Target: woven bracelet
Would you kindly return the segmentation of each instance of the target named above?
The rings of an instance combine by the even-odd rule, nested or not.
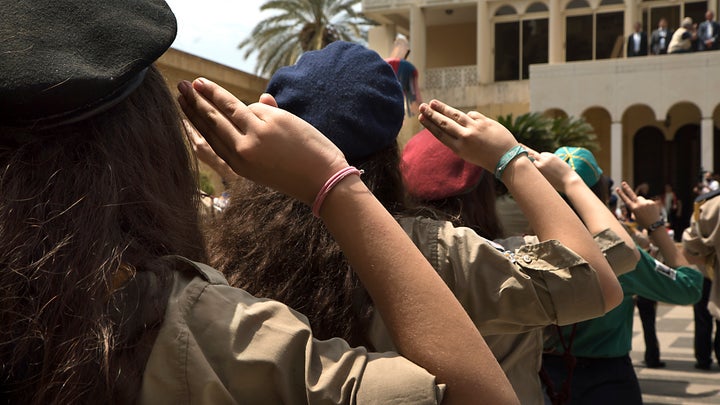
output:
[[[529,154],[528,150],[523,147],[522,145],[518,144],[511,148],[506,152],[502,156],[498,162],[496,168],[495,172],[495,176],[497,180],[502,181],[502,175],[510,162],[514,159],[520,155],[528,156]]]
[[[656,230],[660,227],[665,225],[665,220],[664,222],[662,218],[657,221],[649,226],[647,229],[648,229],[648,233],[651,233]]]

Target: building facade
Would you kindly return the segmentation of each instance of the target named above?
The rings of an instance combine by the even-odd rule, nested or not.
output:
[[[696,24],[704,20],[706,10],[718,10],[718,0],[502,0],[498,1],[478,0],[362,0],[363,12],[380,24],[369,33],[369,46],[383,56],[388,55],[397,34],[407,35],[410,43],[409,59],[419,70],[422,95],[425,100],[436,98],[464,110],[478,110],[491,117],[537,111],[551,115],[582,116],[595,128],[602,149],[596,155],[602,168],[618,184],[622,179],[634,184],[649,182],[652,195],[661,193],[665,184],[670,184],[685,204],[685,217],[691,212],[694,186],[704,169],[720,173],[720,52],[714,51],[626,58],[626,43],[638,21],[649,37],[661,18],[665,18],[671,31],[677,28],[684,17],[691,17]]]

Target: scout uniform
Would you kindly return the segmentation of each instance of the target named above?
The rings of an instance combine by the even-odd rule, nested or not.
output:
[[[695,201],[693,214],[690,225],[683,233],[682,241],[684,249],[688,255],[703,258],[704,264],[700,269],[704,275],[702,298],[694,307],[695,319],[695,344],[696,368],[710,369],[712,363],[711,354],[715,352],[716,360],[720,360],[720,337],[718,333],[720,329],[720,284],[720,264],[717,256],[720,246],[720,237],[718,233],[720,229],[720,197],[720,190],[697,197]],[[713,322],[716,329],[714,343],[712,339]]]
[[[624,295],[620,305],[601,317],[579,323],[574,331],[569,327],[562,328],[563,339],[567,343],[574,332],[571,352],[577,361],[572,378],[571,403],[583,403],[584,395],[600,395],[600,392],[613,397],[604,397],[610,404],[612,399],[622,398],[629,403],[641,403],[639,387],[629,355],[631,348],[634,307],[633,296],[637,294],[650,299],[678,305],[690,305],[700,298],[702,275],[692,267],[671,268],[658,261],[643,249],[638,248],[641,254],[641,258],[634,271],[618,276]],[[563,354],[566,349],[557,336],[556,331],[552,330],[548,332],[550,353],[543,355],[543,366],[549,373],[557,390],[568,375],[568,371],[562,357],[555,354]],[[598,390],[590,390],[609,383],[612,389]]]
[[[420,217],[403,217],[399,222],[420,250],[442,277],[468,313],[501,366],[523,404],[543,404],[542,390],[538,374],[540,369],[542,349],[542,328],[551,324],[565,325],[604,315],[604,303],[596,273],[584,260],[555,240],[540,242],[535,236],[517,237],[493,242],[481,237],[467,227],[454,227],[451,223]],[[607,230],[595,236],[595,240],[608,258],[612,258],[620,272],[630,271],[635,265],[634,254],[614,232]],[[369,337],[376,350],[383,351],[396,350],[380,318],[376,315],[372,321]]]
[[[422,368],[395,353],[368,353],[363,347],[351,348],[341,338],[322,341],[314,339],[306,318],[279,302],[256,298],[241,289],[230,287],[220,273],[207,266],[181,259],[191,264],[192,270],[176,272],[165,316],[145,369],[139,404],[223,404],[242,403],[265,404],[344,404],[348,403],[431,404],[441,403],[444,386],[437,384],[434,377]]]

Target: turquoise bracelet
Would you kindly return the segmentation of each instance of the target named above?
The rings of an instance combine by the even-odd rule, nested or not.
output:
[[[519,144],[511,148],[506,152],[502,156],[497,164],[495,172],[495,176],[497,180],[502,181],[502,175],[505,170],[510,162],[514,159],[520,155],[524,155],[528,156],[529,151]]]

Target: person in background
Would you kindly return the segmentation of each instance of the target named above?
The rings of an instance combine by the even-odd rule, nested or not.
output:
[[[696,359],[695,368],[703,370],[711,370],[713,362],[712,356],[714,352],[716,361],[720,361],[720,282],[720,262],[717,256],[720,246],[720,203],[720,190],[697,196],[694,205],[694,209],[690,225],[683,233],[682,242],[685,255],[691,263],[695,263],[704,275],[701,299],[694,306],[694,354]]]
[[[558,403],[579,404],[642,404],[642,398],[639,384],[629,354],[631,349],[633,314],[633,296],[637,294],[653,299],[680,305],[692,304],[700,298],[702,277],[698,271],[692,268],[667,234],[664,221],[659,221],[659,208],[656,203],[636,194],[625,181],[615,191],[634,216],[639,227],[648,229],[650,239],[659,249],[664,258],[664,263],[657,260],[644,250],[637,248],[642,257],[633,271],[618,276],[624,293],[624,299],[620,306],[601,317],[579,323],[574,326],[546,330],[546,352],[543,356],[543,369],[546,374],[546,385],[554,395],[549,397]]]
[[[181,82],[179,104],[210,141],[211,146],[236,173],[278,189],[306,205],[320,200],[320,215],[364,284],[402,353],[372,353],[338,339],[316,340],[305,317],[278,302],[257,298],[228,284],[221,274],[206,265],[199,216],[198,178],[177,106],[155,62],[175,40],[177,22],[166,2],[158,0],[118,0],[110,2],[58,0],[51,2],[3,2],[3,21],[0,31],[0,163],[0,264],[0,396],[2,403],[23,404],[126,403],[131,404],[224,403],[469,403],[477,400],[503,404],[517,402],[512,389],[477,330],[456,299],[387,211],[377,202],[337,148],[309,124],[267,102],[247,106],[208,81]]]
[[[407,60],[410,50],[409,44],[407,38],[400,33],[396,38],[390,57],[385,59],[392,67],[402,86],[403,92],[405,99],[405,110],[407,115],[415,117],[418,113],[418,107],[422,102],[422,98],[418,81],[418,70],[412,63]]]
[[[720,41],[718,40],[720,35],[720,24],[714,20],[714,12],[711,10],[707,10],[705,14],[705,20],[698,25],[697,30],[697,35],[698,39],[697,44],[699,51],[703,51],[716,50],[720,49]]]
[[[532,235],[500,239],[501,231],[494,207],[494,178],[488,171],[463,160],[440,142],[426,129],[411,138],[403,150],[401,168],[407,192],[418,205],[420,214],[446,219],[454,224],[458,231],[470,228],[500,248],[516,247],[536,243],[537,238]],[[478,323],[478,327],[511,383],[521,402],[526,405],[542,403],[542,390],[539,376],[542,332],[540,327],[521,333],[496,334],[486,324]],[[554,176],[554,172],[540,170],[554,187],[558,186],[572,198],[595,204],[580,204],[581,219],[588,220],[588,229],[607,257],[610,264],[620,267],[618,251],[626,245],[619,239],[624,236],[632,247],[632,239],[610,213],[604,216],[597,215],[597,208],[605,206],[581,181],[577,187],[566,187]],[[622,249],[629,257],[623,258],[631,263],[627,269],[633,268],[639,256],[634,248],[629,251]],[[573,289],[581,281],[570,276],[564,288]],[[488,272],[498,270],[489,268],[481,270]],[[473,313],[478,310],[469,307],[468,312]],[[558,289],[557,294],[564,294]]]
[[[465,159],[504,180],[533,223],[538,239],[515,249],[494,244],[468,228],[455,227],[453,223],[414,211],[406,202],[399,162],[399,148],[396,138],[404,118],[403,97],[392,69],[374,52],[354,43],[336,42],[321,50],[305,53],[295,65],[277,70],[266,90],[275,97],[278,107],[297,114],[327,135],[361,171],[375,196],[386,206],[458,297],[482,334],[516,334],[554,323],[564,324],[604,314],[620,298],[617,281],[601,249],[586,228],[526,156],[524,150],[506,128],[476,112],[465,114],[436,100],[420,106],[420,122],[442,141],[461,138],[465,143],[450,148]],[[228,224],[226,232],[209,236],[211,263],[222,271],[232,282],[260,296],[281,300],[308,315],[317,336],[341,336],[352,343],[385,351],[395,347],[381,316],[374,310],[374,303],[355,278],[345,257],[309,208],[262,186],[232,189],[231,202],[221,220]],[[608,238],[607,249],[635,252],[616,237]],[[541,400],[538,384],[535,399]],[[461,118],[451,122],[449,116]]]
[[[650,51],[652,55],[656,55],[667,54],[668,46],[669,45],[672,33],[669,29],[667,25],[667,21],[665,17],[662,17],[658,22],[658,28],[652,31],[650,39]]]
[[[691,17],[684,17],[681,23],[681,27],[674,31],[668,46],[668,53],[671,54],[692,52],[695,51],[694,45],[697,41],[698,37],[696,28]]]
[[[647,35],[642,29],[642,25],[639,21],[634,24],[634,32],[628,36],[626,52],[627,52],[627,57],[644,56],[648,55],[648,40]]]

